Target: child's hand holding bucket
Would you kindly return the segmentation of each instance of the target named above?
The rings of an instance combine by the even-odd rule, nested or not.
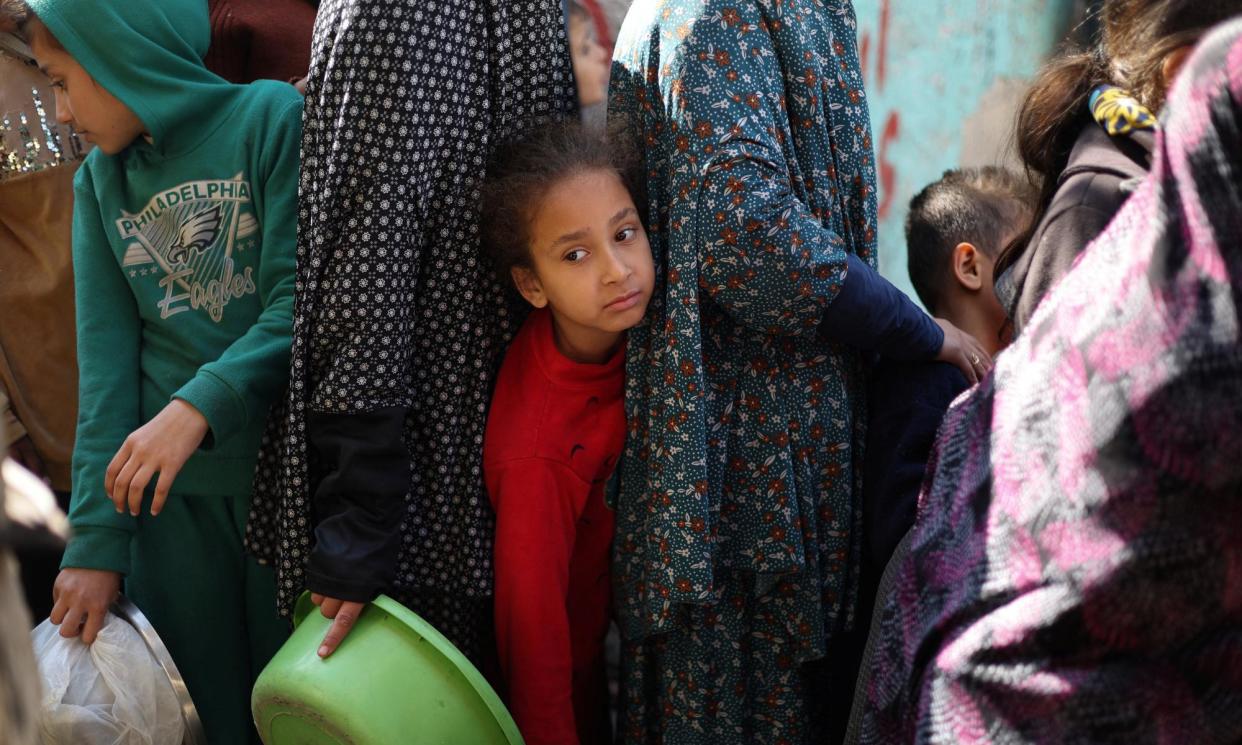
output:
[[[365,603],[349,601],[328,597],[318,594],[311,594],[312,603],[320,607],[320,611],[324,617],[333,621],[318,651],[318,655],[322,658],[326,658],[333,653],[352,628],[362,613]]]

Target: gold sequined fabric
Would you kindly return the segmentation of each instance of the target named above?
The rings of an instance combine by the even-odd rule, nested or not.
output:
[[[55,98],[48,81],[29,56],[29,48],[9,33],[0,36],[0,181],[81,160],[87,148],[70,126],[56,122]]]

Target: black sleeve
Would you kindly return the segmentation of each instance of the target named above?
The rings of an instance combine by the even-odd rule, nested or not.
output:
[[[862,260],[851,254],[848,258],[848,272],[839,293],[825,312],[819,331],[824,338],[863,350],[876,352],[891,359],[906,361],[931,360],[938,354],[944,342],[944,334],[940,327],[910,299]]]
[[[406,411],[403,407],[389,407],[372,411],[346,414],[313,413],[308,416],[308,440],[317,453],[323,475],[313,496],[315,519],[315,543],[306,568],[307,586],[311,591],[342,600],[367,602],[388,587],[395,574],[397,554],[401,544],[400,529],[410,482],[410,456],[402,440]]]

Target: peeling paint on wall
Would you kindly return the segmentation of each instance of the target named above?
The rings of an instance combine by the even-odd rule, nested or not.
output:
[[[881,272],[914,298],[908,278],[903,227],[907,205],[914,194],[951,167],[1013,162],[1009,149],[1016,110],[1032,77],[1063,38],[1075,13],[1075,0],[855,0],[860,49],[869,99],[879,175]]]

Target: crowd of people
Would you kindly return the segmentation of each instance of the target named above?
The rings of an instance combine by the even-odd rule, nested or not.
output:
[[[11,459],[46,479],[68,511],[72,534],[62,557],[31,550],[18,555],[31,616],[91,645],[121,591],[147,615],[174,657],[212,744],[260,742],[249,711],[253,681],[289,634],[288,616],[306,591],[331,624],[317,654],[336,655],[372,599],[387,593],[434,625],[494,683],[530,745],[633,743],[1239,743],[1242,726],[1242,0],[1103,0],[1094,45],[1057,53],[1027,93],[1014,134],[1024,169],[952,169],[910,201],[905,233],[910,276],[922,308],[879,275],[875,156],[850,0],[512,0],[162,0],[0,0],[0,425]],[[37,722],[0,714],[7,743],[37,742]],[[609,695],[605,636],[620,629],[619,695]]]

